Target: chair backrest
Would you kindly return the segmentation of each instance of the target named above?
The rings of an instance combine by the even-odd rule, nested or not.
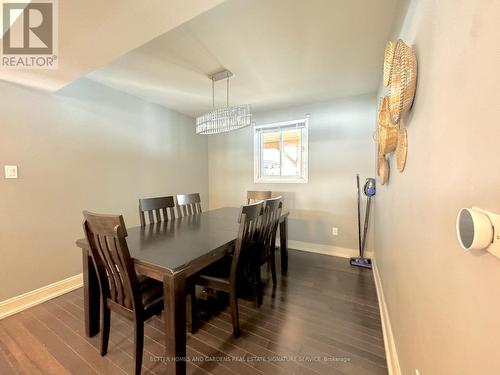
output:
[[[261,261],[266,261],[275,248],[276,234],[278,227],[282,209],[282,196],[266,200],[264,203],[264,210],[262,220],[261,230],[258,236],[258,241]]]
[[[174,210],[175,204],[173,196],[167,196],[165,197],[149,198],[139,199],[139,214],[140,218],[141,226],[146,226],[146,221],[145,214],[147,211],[150,224],[157,222],[166,221],[171,220],[175,218],[175,214]],[[161,214],[161,213],[163,213],[163,219]]]
[[[235,246],[235,249],[231,266],[231,272],[230,277],[231,281],[231,285],[236,285],[236,280],[241,261],[249,262],[253,260],[250,257],[250,253],[255,246],[255,237],[260,228],[263,209],[263,202],[242,206],[239,218],[239,228]]]
[[[85,234],[91,250],[91,253],[97,272],[98,279],[104,303],[110,300],[116,304],[128,310],[135,310],[142,309],[142,303],[140,295],[137,277],[134,267],[133,261],[130,256],[126,240],[127,232],[122,215],[104,215],[92,213],[85,211],[83,213],[84,218],[83,227]]]
[[[263,200],[270,199],[272,195],[272,191],[247,191],[247,204],[254,203]]]
[[[194,193],[190,194],[183,194],[177,195],[177,199],[178,213],[179,217],[191,216],[202,212],[200,194],[198,193]]]

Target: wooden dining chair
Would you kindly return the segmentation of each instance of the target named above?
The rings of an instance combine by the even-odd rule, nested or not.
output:
[[[255,203],[262,200],[270,199],[272,195],[272,191],[247,191],[247,204]]]
[[[134,268],[134,263],[130,256],[126,240],[127,232],[122,216],[97,214],[83,211],[84,219],[83,228],[91,250],[92,257],[97,273],[101,296],[101,355],[103,356],[107,353],[110,329],[111,310],[134,322],[135,374],[141,373],[144,338],[144,322],[155,315],[160,315],[163,308],[163,284],[148,277],[137,275]]]
[[[229,298],[233,329],[233,334],[236,338],[240,332],[239,325],[238,302],[238,283],[241,271],[245,266],[250,264],[253,247],[255,246],[255,235],[259,228],[261,215],[263,208],[263,201],[259,203],[243,206],[240,213],[238,234],[236,240],[234,253],[230,256],[224,258],[215,264],[201,271],[195,278],[195,284],[215,290],[229,293]]]
[[[183,194],[177,195],[178,216],[181,217],[191,216],[202,212],[200,194],[198,193],[193,193],[191,194]]]
[[[139,213],[141,225],[142,227],[146,226],[146,219],[145,214],[147,212],[150,224],[157,222],[167,221],[175,219],[175,214],[174,210],[175,206],[174,197],[172,196],[164,196],[166,197],[148,198],[139,199]]]
[[[265,200],[264,203],[264,211],[262,219],[262,223],[260,232],[258,236],[258,251],[259,249],[258,259],[259,263],[257,269],[258,272],[257,279],[260,283],[260,267],[266,263],[270,266],[272,275],[272,280],[274,287],[277,283],[275,252],[276,235],[282,210],[282,196]]]

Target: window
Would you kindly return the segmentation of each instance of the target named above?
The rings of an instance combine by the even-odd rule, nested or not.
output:
[[[308,153],[308,119],[291,121],[267,125],[257,126],[254,129],[254,162],[255,182],[266,183],[307,183],[308,179],[307,163]]]

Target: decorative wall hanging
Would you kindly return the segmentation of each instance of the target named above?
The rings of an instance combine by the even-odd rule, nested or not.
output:
[[[383,155],[388,154],[396,150],[398,137],[398,127],[393,125],[390,120],[389,108],[388,107],[388,97],[383,97],[381,100],[378,116],[377,139],[379,148],[379,152]]]
[[[402,114],[411,108],[415,94],[416,86],[417,66],[415,53],[412,48],[406,45],[402,40],[398,40],[395,47],[394,57],[392,61],[390,84],[389,106],[391,118],[393,124],[399,124]]]
[[[378,169],[379,182],[383,185],[388,181],[390,169],[388,161],[385,157],[384,155],[379,154],[378,157],[378,165],[377,169]]]
[[[399,172],[403,172],[403,171],[405,167],[407,155],[407,132],[405,128],[401,127],[398,132],[398,137],[396,151],[396,162],[397,168]]]
[[[377,118],[377,130],[375,139],[378,145],[378,154],[377,168],[380,182],[383,186],[389,180],[389,158],[391,153],[395,151],[396,155],[396,166],[399,172],[403,172],[406,164],[408,143],[407,132],[401,120],[404,113],[409,111],[412,107],[415,95],[417,78],[417,61],[414,49],[400,39],[395,43],[391,41],[387,42],[384,55],[383,85],[389,88],[389,95],[382,97]]]
[[[384,86],[388,87],[390,85],[391,73],[394,55],[395,50],[395,46],[394,42],[390,41],[388,41],[386,45],[384,56],[384,63],[383,82]]]

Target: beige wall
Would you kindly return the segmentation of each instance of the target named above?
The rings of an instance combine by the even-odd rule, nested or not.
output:
[[[270,190],[285,197],[285,204],[291,211],[289,239],[299,241],[353,249],[358,247],[357,238],[355,180],[355,175],[358,171],[363,178],[369,176],[374,169],[372,132],[375,115],[376,98],[372,94],[255,114],[254,119],[257,125],[304,118],[310,112],[309,127],[309,184],[254,184],[253,128],[249,127],[225,134],[209,137],[209,179],[210,207],[239,206],[246,200],[246,190]],[[333,226],[339,227],[339,236],[335,237],[331,235]]]
[[[84,79],[70,86],[57,95],[51,95],[0,82],[0,163],[2,170],[0,181],[0,301],[57,281],[81,272],[81,257],[74,244],[75,239],[83,236],[81,225],[83,209],[101,212],[122,213],[128,226],[139,225],[136,200],[140,197],[199,191],[204,202],[208,199],[207,186],[207,141],[205,137],[194,135],[194,119],[113,90]],[[3,179],[4,164],[18,164],[20,178],[16,180]]]
[[[476,205],[500,213],[500,171],[498,157],[500,146],[500,71],[500,2],[496,0],[420,0],[411,2],[398,35],[416,48],[419,65],[418,88],[413,110],[407,120],[409,143],[408,163],[404,173],[392,172],[389,186],[380,188],[376,200],[376,230],[375,250],[403,374],[414,374],[418,368],[421,375],[497,374],[500,370],[496,360],[500,351],[500,260],[485,252],[466,252],[460,248],[455,235],[455,218],[460,207]]]

